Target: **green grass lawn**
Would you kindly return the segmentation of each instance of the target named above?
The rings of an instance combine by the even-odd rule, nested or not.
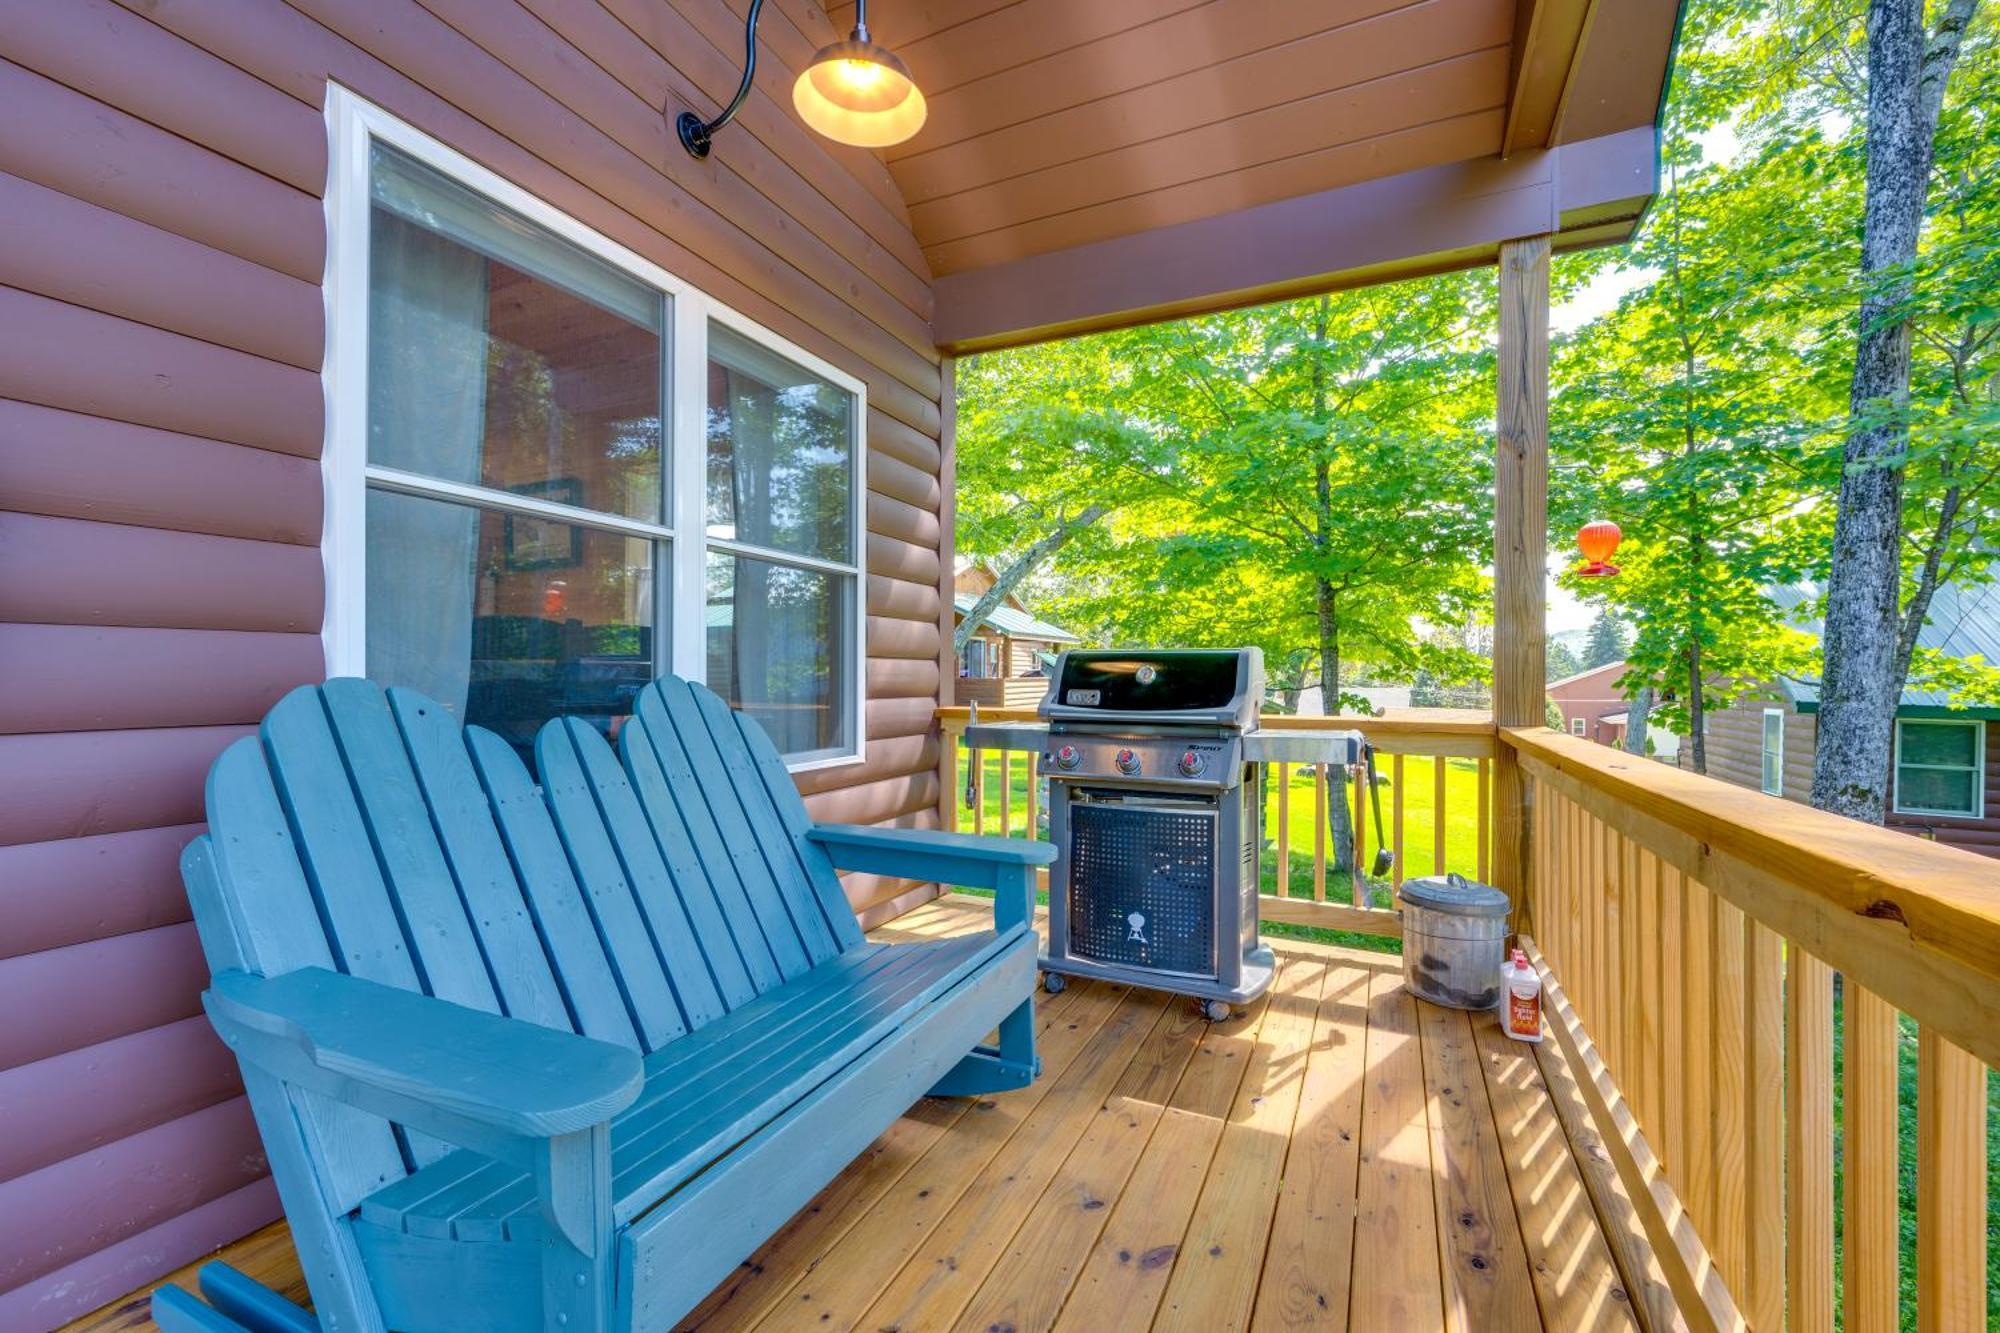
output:
[[[1402,773],[1404,873],[1407,877],[1453,870],[1475,879],[1478,873],[1478,762],[1472,759],[1439,759],[1406,756]],[[1276,767],[1268,767],[1263,803],[1262,892],[1278,893],[1281,877],[1287,897],[1313,897],[1316,825],[1326,816],[1317,809],[1310,769],[1290,767],[1284,793],[1275,788]],[[1002,831],[1003,795],[1009,836],[1028,838],[1028,778],[1026,756],[1012,756],[1003,794],[999,754],[982,755],[984,775],[981,803],[986,833]],[[1400,953],[1400,942],[1373,936],[1279,923],[1266,923],[1266,933]],[[1445,857],[1442,867],[1435,864],[1436,768],[1441,763],[1445,771]],[[1380,758],[1384,829],[1393,829],[1395,800],[1392,758]],[[1355,900],[1351,874],[1329,866],[1326,893],[1329,901],[1345,903]],[[1366,901],[1377,907],[1393,906],[1392,880],[1364,877]],[[953,799],[959,806],[959,828],[970,832],[975,825],[974,812],[964,807],[964,771],[962,763]],[[1047,788],[1045,782],[1037,808],[1038,822],[1034,836],[1047,838]],[[1278,830],[1281,817],[1287,829],[1287,864],[1282,874],[1278,862]],[[1371,813],[1366,832],[1367,860],[1372,861],[1377,839]],[[1337,799],[1340,787],[1329,787],[1329,800]],[[1346,799],[1351,809],[1353,787],[1346,787]]]
[[[1917,1103],[1918,1035],[1914,1019],[1899,1017],[1898,1067],[1899,1112],[1898,1199],[1900,1243],[1900,1329],[1917,1329],[1915,1256],[1916,1250]],[[2000,1071],[1989,1070],[1987,1080],[1987,1328],[2000,1330]],[[1839,1137],[1844,1105],[1844,1044],[1838,1037],[1844,1030],[1844,992],[1836,982],[1833,1098],[1836,1130],[1835,1171],[1836,1291],[1843,1265],[1840,1239],[1843,1223],[1844,1175]],[[1843,1313],[1836,1307],[1836,1328],[1844,1327]]]

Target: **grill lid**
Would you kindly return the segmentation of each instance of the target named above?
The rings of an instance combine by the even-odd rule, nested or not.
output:
[[[1219,726],[1241,731],[1255,730],[1264,692],[1264,672],[1261,649],[1132,649],[1065,649],[1057,662],[1049,693],[1039,708],[1040,715],[1050,721],[1139,723]]]

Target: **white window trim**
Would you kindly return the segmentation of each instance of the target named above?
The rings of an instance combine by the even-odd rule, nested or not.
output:
[[[1580,716],[1570,718],[1570,735],[1583,738],[1586,734],[1586,720]]]
[[[793,773],[862,764],[866,747],[866,385],[857,379],[343,87],[329,83],[325,110],[329,147],[325,210],[327,241],[322,290],[327,334],[322,379],[326,418],[322,470],[324,508],[321,547],[326,593],[322,640],[328,676],[365,674],[366,492],[370,486],[428,495],[463,494],[485,506],[586,524],[668,542],[670,570],[656,581],[671,612],[655,622],[668,630],[672,672],[692,681],[706,680],[706,556],[711,549],[843,576],[852,643],[848,675],[853,745],[838,752],[813,752],[787,761]],[[381,141],[615,266],[667,296],[670,522],[653,524],[516,495],[507,497],[367,463],[367,304],[369,288],[370,145]],[[705,503],[707,333],[711,319],[848,392],[852,406],[851,562],[831,561],[706,536]]]
[[[1766,707],[1762,712],[1760,724],[1760,788],[1766,795],[1783,796],[1785,774],[1784,767],[1784,754],[1786,733],[1784,708]],[[1770,757],[1776,761],[1773,766],[1776,776],[1775,789],[1764,776],[1763,767],[1766,746],[1770,736],[1769,721],[1773,716],[1779,719],[1775,752]]]
[[[1941,718],[1897,718],[1896,723],[1894,752],[1892,756],[1892,813],[1906,815],[1976,821],[1985,819],[1986,757],[1986,722],[1981,719]],[[1973,808],[1971,813],[1902,804],[1900,775],[1904,765],[1901,758],[1903,731],[1907,723],[1929,726],[1950,726],[1971,727],[1974,733]],[[1915,765],[1920,768],[1933,768],[1954,772],[1965,771],[1955,766]]]

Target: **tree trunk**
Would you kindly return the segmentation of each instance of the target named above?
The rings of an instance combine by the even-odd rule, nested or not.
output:
[[[1902,517],[1911,345],[1909,321],[1893,316],[1913,293],[1907,270],[1916,257],[1926,203],[1937,120],[1948,78],[1977,0],[1952,0],[1928,44],[1923,33],[1923,0],[1871,0],[1868,17],[1867,155],[1861,269],[1865,286],[1850,397],[1851,424],[1843,455],[1829,583],[1812,805],[1879,825],[1885,818],[1894,714],[1906,679],[1899,670]]]
[[[1650,714],[1654,700],[1654,689],[1649,685],[1640,688],[1629,700],[1624,745],[1626,752],[1639,756],[1644,756]]]
[[[1690,742],[1692,770],[1698,774],[1706,774],[1705,719],[1705,703],[1703,689],[1701,652],[1699,638],[1690,640],[1688,657]]]
[[[1102,505],[1091,505],[1073,518],[1066,519],[1031,545],[998,576],[995,582],[965,615],[955,632],[953,644],[955,653],[961,653],[986,620],[1027,576],[1056,554],[1074,535],[1099,520],[1108,510]]]

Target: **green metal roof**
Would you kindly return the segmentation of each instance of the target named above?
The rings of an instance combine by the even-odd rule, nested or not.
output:
[[[1974,585],[1945,584],[1936,591],[1926,622],[1918,635],[1919,645],[1958,657],[1982,657],[1988,664],[2000,663],[2000,582]],[[1954,707],[1944,692],[1913,687],[1904,691],[1897,710],[1900,716],[1963,716],[2000,717],[2000,709],[1981,707]],[[1800,618],[1791,614],[1813,606],[1825,591],[1821,586],[1808,584],[1775,586],[1766,591],[1795,625],[1817,636],[1823,632],[1823,623],[1815,617]],[[1818,682],[1785,677],[1777,681],[1800,712],[1816,712],[1820,703]]]
[[[1049,623],[1007,605],[1003,602],[986,617],[986,624],[1008,637],[1072,644],[1081,642],[1078,637]],[[959,593],[954,596],[954,609],[962,616],[970,613],[978,601],[978,595]]]

